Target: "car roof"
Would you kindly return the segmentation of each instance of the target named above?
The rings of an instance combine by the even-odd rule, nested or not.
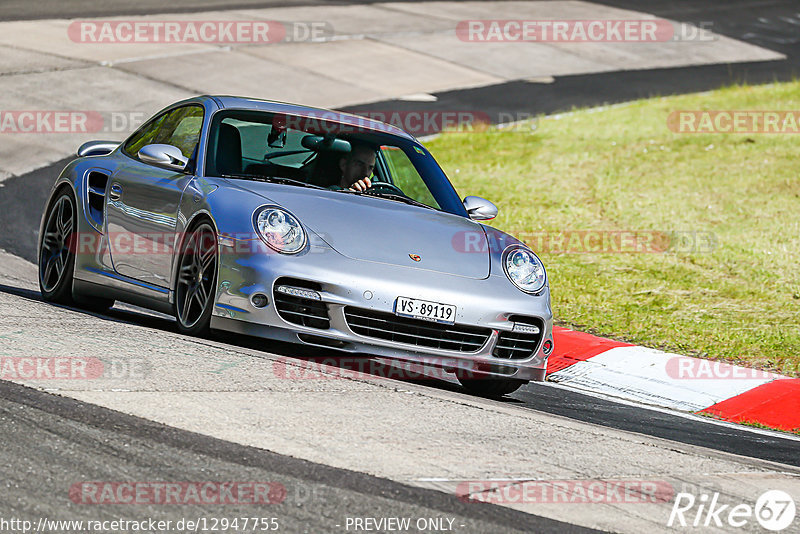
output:
[[[211,99],[222,109],[237,109],[283,113],[298,116],[315,118],[321,120],[328,120],[350,126],[392,134],[409,140],[416,141],[413,136],[401,129],[389,124],[346,112],[276,101],[224,95],[206,95],[191,100]]]

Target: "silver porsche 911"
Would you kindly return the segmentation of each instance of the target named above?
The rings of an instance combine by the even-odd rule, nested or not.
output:
[[[461,199],[430,153],[412,136],[393,126],[354,115],[282,103],[224,96],[203,96],[175,103],[154,116],[124,142],[94,141],[82,145],[55,183],[42,217],[39,245],[39,283],[45,300],[103,310],[118,300],[175,315],[180,332],[200,336],[213,329],[426,365],[452,373],[472,393],[494,396],[509,393],[531,380],[544,380],[547,358],[553,348],[549,286],[543,264],[525,244],[478,221],[494,218],[498,208],[474,195]]]

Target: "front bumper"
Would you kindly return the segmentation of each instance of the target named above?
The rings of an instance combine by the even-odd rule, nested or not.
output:
[[[330,348],[351,353],[362,353],[486,376],[541,381],[544,377],[548,355],[552,350],[552,315],[548,288],[538,296],[525,294],[512,285],[502,273],[483,279],[473,279],[417,268],[347,258],[326,246],[311,246],[301,254],[290,256],[273,253],[235,253],[240,245],[220,246],[220,268],[216,301],[211,323],[212,328],[270,339]],[[487,336],[480,348],[468,352],[422,346],[362,335],[354,332],[345,315],[345,309],[358,309],[393,314],[397,296],[457,305],[456,325],[485,329]],[[312,283],[328,310],[329,328],[316,328],[290,322],[275,308],[274,287],[276,280],[287,277]],[[539,319],[541,327],[540,339],[527,357],[516,359],[495,356],[500,336],[514,329],[513,315]],[[265,295],[269,302],[260,309],[253,304],[253,295]]]

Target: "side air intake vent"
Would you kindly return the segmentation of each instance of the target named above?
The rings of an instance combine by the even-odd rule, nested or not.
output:
[[[88,215],[90,220],[98,231],[102,231],[104,221],[103,217],[104,203],[108,181],[108,175],[97,171],[93,171],[88,174],[86,192],[87,190],[87,205]]]
[[[540,318],[515,315],[511,315],[508,320],[514,324],[513,331],[501,331],[499,335],[498,341],[493,353],[496,358],[515,360],[527,359],[534,355],[541,341],[544,331],[544,323]]]
[[[308,327],[320,329],[330,329],[330,321],[327,306],[322,300],[318,292],[322,289],[319,284],[302,280],[283,277],[275,281],[273,299],[276,310],[281,317],[288,322]]]

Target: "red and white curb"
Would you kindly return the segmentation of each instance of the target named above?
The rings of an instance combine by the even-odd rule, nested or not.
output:
[[[800,430],[800,380],[780,375],[708,360],[687,357],[611,340],[563,328],[554,327],[555,350],[548,360],[547,380],[569,387],[670,409],[712,415],[728,421],[757,423],[773,428],[785,430]]]

